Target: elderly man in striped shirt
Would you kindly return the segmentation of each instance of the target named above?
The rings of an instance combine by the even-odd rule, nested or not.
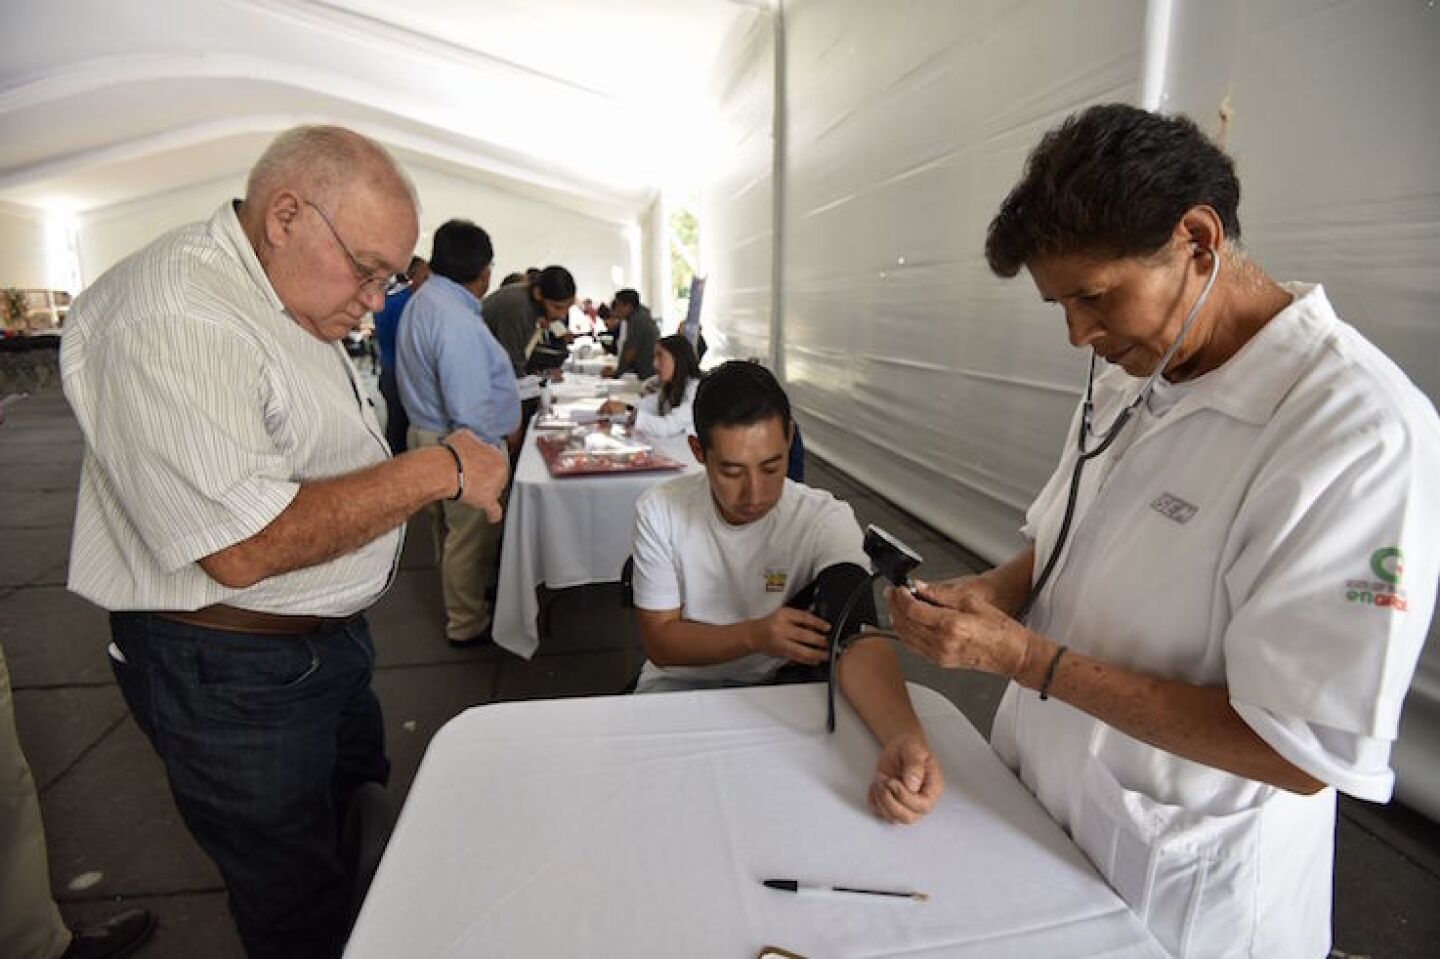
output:
[[[226,201],[208,221],[175,230],[110,269],[75,302],[61,344],[64,386],[86,440],[69,575],[70,589],[111,611],[112,664],[132,713],[164,761],[172,792],[189,829],[220,867],[244,944],[251,957],[336,956],[349,928],[352,882],[337,846],[338,826],[357,787],[388,777],[380,709],[371,687],[374,650],[363,613],[394,578],[407,517],[434,502],[456,498],[499,519],[507,456],[460,429],[435,446],[393,457],[340,341],[400,283],[419,231],[414,187],[383,147],[336,127],[301,127],[279,135],[252,169],[243,201]]]

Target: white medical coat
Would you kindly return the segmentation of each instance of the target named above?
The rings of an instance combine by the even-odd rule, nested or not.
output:
[[[1440,424],[1432,405],[1388,358],[1337,317],[1320,286],[1289,284],[1295,300],[1223,366],[1187,384],[1168,384],[1108,452],[1086,465],[1070,542],[1030,621],[1031,628],[1088,655],[1145,674],[1228,689],[1233,708],[1279,754],[1317,778],[1358,797],[1384,802],[1394,782],[1387,763],[1402,704],[1431,618],[1440,563]],[[1328,955],[1335,789],[1305,797],[1202,765],[1146,745],[1054,699],[1045,702],[1012,682],[995,717],[992,744],[1169,951],[1177,955],[1323,956]],[[1076,454],[1072,440],[1058,468],[1029,511],[1026,532],[1035,542],[1038,570],[1054,547]],[[1096,381],[1096,424],[1107,426],[1139,384],[1114,368]]]

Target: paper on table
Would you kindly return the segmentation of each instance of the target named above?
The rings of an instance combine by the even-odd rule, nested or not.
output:
[[[565,420],[575,424],[587,424],[595,422],[599,417],[598,411],[600,403],[595,401],[556,404],[552,410],[553,418]]]

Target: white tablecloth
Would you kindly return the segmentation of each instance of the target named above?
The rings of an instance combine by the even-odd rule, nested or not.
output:
[[[539,454],[531,428],[518,462],[507,508],[494,617],[493,636],[498,645],[527,659],[538,649],[536,584],[556,589],[592,583],[618,581],[631,548],[635,503],[651,486],[680,475],[682,471],[657,471],[605,476],[552,477]],[[686,465],[686,472],[700,470],[684,436],[655,441],[656,450]]]
[[[563,367],[567,373],[572,372],[583,374],[598,375],[604,368],[614,368],[617,364],[617,357],[610,354],[598,355],[582,359],[572,354]]]
[[[634,375],[618,379],[603,378],[597,375],[567,373],[561,382],[547,384],[553,403],[559,413],[570,407],[593,412],[608,399],[614,399],[637,406],[642,398],[640,381]]]
[[[864,804],[878,748],[853,712],[844,707],[835,737],[825,736],[823,684],[496,704],[468,710],[439,731],[430,745],[349,943],[348,959],[496,956],[753,957],[763,945],[777,945],[807,956],[1003,957],[1164,955],[1142,925],[953,706],[928,688],[910,689],[948,782],[942,801],[921,824],[905,827],[878,822]],[[804,899],[760,886],[764,878],[927,892],[930,902]]]

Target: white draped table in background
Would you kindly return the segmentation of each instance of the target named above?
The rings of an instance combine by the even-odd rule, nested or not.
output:
[[[579,337],[570,345],[570,354],[564,365],[565,372],[589,375],[600,375],[604,369],[616,367],[618,361],[618,357],[605,351],[593,338],[587,335]]]
[[[616,357],[612,355],[599,355],[586,358],[573,357],[565,363],[566,372],[573,372],[582,374],[597,375],[606,369],[615,367],[617,363]]]
[[[552,477],[535,445],[536,430],[531,426],[518,462],[508,504],[495,605],[493,633],[496,644],[527,659],[534,655],[539,643],[536,619],[539,609],[536,584],[558,589],[593,583],[618,581],[630,552],[635,503],[643,493],[656,484],[681,475],[681,471],[658,471],[599,476]],[[686,472],[701,469],[683,436],[654,442],[655,450],[686,465]],[[569,377],[555,389],[557,406],[587,394],[599,381],[593,378]]]
[[[766,944],[808,956],[1009,957],[1164,955],[1143,926],[954,707],[933,690],[911,685],[911,693],[948,782],[937,808],[917,826],[894,826],[876,820],[864,803],[879,748],[853,712],[844,706],[833,738],[824,732],[825,686],[814,684],[493,704],[468,710],[439,730],[429,747],[348,945],[348,959],[496,956],[753,956]],[[926,892],[930,902],[808,899],[762,887],[764,878]]]

